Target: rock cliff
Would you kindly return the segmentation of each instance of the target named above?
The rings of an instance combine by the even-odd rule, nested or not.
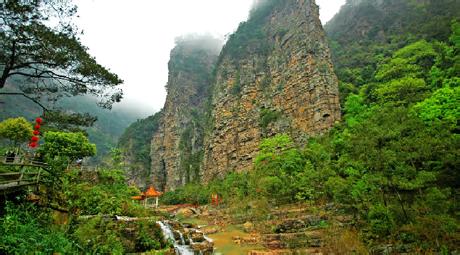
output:
[[[176,43],[176,47],[172,50],[169,63],[169,75],[166,87],[168,92],[165,104],[161,114],[158,129],[153,136],[150,153],[151,157],[151,165],[154,183],[157,189],[163,190],[183,185],[198,178],[198,170],[202,155],[202,150],[207,104],[210,94],[211,74],[216,62],[221,46],[221,41],[205,36],[189,37],[178,39]]]
[[[260,141],[277,133],[289,133],[299,144],[303,144],[308,137],[327,131],[340,117],[338,82],[333,70],[328,46],[319,17],[318,7],[313,0],[267,0],[259,2],[251,12],[248,21],[242,22],[236,32],[230,36],[218,59],[216,52],[200,48],[199,55],[195,49],[180,44],[172,51],[169,66],[168,94],[158,130],[153,137],[151,148],[153,180],[159,190],[170,190],[194,180],[198,180],[206,182],[216,177],[221,177],[230,171],[242,171],[250,169]],[[215,72],[210,76],[215,63]],[[187,63],[195,63],[189,67]]]
[[[289,133],[297,142],[302,143],[308,136],[322,133],[329,129],[340,117],[338,82],[333,70],[328,45],[319,18],[318,7],[313,0],[288,0],[284,1],[266,1],[250,14],[250,18],[246,23],[242,23],[236,33],[232,35],[222,51],[217,69],[212,102],[212,130],[205,142],[205,154],[201,172],[204,182],[216,177],[220,177],[229,171],[241,171],[249,169],[258,150],[259,143],[263,138],[279,133]]]

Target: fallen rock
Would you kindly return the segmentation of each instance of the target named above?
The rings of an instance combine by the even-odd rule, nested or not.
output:
[[[183,208],[179,209],[176,213],[176,215],[180,215],[184,217],[190,217],[195,214],[195,211],[189,208]]]
[[[219,226],[215,225],[210,225],[212,226],[208,226],[200,228],[200,231],[204,233],[205,235],[214,234],[220,231],[221,230]]]
[[[254,224],[250,222],[247,222],[243,224],[243,228],[245,232],[249,233],[253,231],[254,229]]]
[[[204,234],[202,232],[192,231],[189,234],[189,238],[194,242],[201,242],[205,241]]]
[[[213,250],[213,243],[208,241],[203,241],[205,242],[193,243],[190,246],[194,251],[199,252],[203,254],[212,254]]]

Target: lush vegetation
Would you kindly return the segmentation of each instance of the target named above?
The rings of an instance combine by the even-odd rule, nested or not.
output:
[[[136,171],[144,172],[148,175],[151,164],[151,157],[150,152],[151,140],[153,135],[158,129],[160,123],[161,111],[155,114],[144,119],[138,120],[125,129],[118,142],[118,148],[122,149],[124,158],[131,162],[129,167]]]
[[[59,252],[64,254],[87,253],[102,253],[121,254],[128,252],[145,251],[164,248],[167,244],[162,241],[161,231],[155,224],[155,220],[147,220],[134,223],[116,222],[110,216],[117,215],[140,216],[146,216],[147,212],[142,206],[132,203],[129,196],[140,192],[129,188],[124,183],[123,175],[119,172],[107,170],[92,173],[92,176],[81,176],[81,172],[76,170],[65,174],[61,180],[63,184],[59,186],[63,191],[53,195],[48,206],[55,206],[60,203],[62,208],[69,210],[61,213],[53,210],[46,206],[39,206],[26,201],[20,196],[17,201],[7,202],[5,215],[0,218],[2,239],[0,243],[0,251],[10,254],[47,253]],[[137,231],[130,235],[126,233],[125,228],[133,228]],[[95,215],[87,219],[78,219],[79,215]],[[64,220],[58,219],[63,216]]]
[[[206,186],[190,185],[165,195],[163,201],[169,203],[207,203],[211,193],[218,193],[228,205],[236,204],[248,214],[260,212],[257,207],[266,208],[266,204],[277,205],[298,202],[324,203],[331,200],[344,213],[353,215],[355,227],[360,228],[361,238],[370,246],[383,242],[397,244],[400,249],[420,252],[457,250],[460,230],[459,207],[458,203],[459,195],[460,138],[459,71],[459,45],[460,25],[453,23],[451,39],[445,42],[420,40],[395,51],[392,55],[379,62],[372,81],[361,86],[356,94],[349,94],[344,105],[344,122],[338,125],[327,135],[311,139],[305,149],[300,149],[288,135],[279,135],[265,140],[260,144],[259,153],[254,162],[254,169],[247,173],[232,173],[222,180],[216,180]]]
[[[16,147],[22,143],[26,142],[32,137],[33,133],[32,124],[24,118],[20,117],[16,118],[7,119],[1,122],[0,123],[0,139],[6,139],[13,143],[13,146]]]
[[[112,217],[116,215],[123,215],[136,217],[148,216],[147,210],[140,205],[132,202],[129,196],[140,194],[137,189],[126,186],[122,171],[116,170],[104,170],[97,172],[82,172],[77,169],[63,174],[57,181],[59,185],[47,185],[46,193],[42,193],[41,203],[33,204],[25,200],[25,197],[19,196],[7,203],[4,215],[0,216],[0,233],[3,237],[0,241],[0,252],[8,254],[50,253],[58,252],[65,254],[97,253],[108,254],[119,254],[167,249],[170,245],[164,241],[161,231],[153,218],[133,222],[115,221]],[[56,174],[63,171],[52,171]],[[87,217],[83,215],[91,215]]]
[[[240,23],[236,32],[231,34],[227,42],[223,48],[218,62],[221,62],[224,57],[228,57],[236,63],[243,57],[249,55],[265,55],[270,51],[272,46],[268,40],[266,40],[266,31],[264,31],[263,26],[270,14],[276,6],[283,4],[286,1],[272,0],[264,0],[262,1],[258,1],[258,5],[251,10],[248,21],[242,22]]]
[[[341,104],[345,102],[348,94],[358,92],[358,88],[376,80],[375,72],[382,61],[391,56],[394,51],[422,39],[429,40],[447,41],[451,33],[451,20],[458,18],[460,7],[460,2],[450,0],[428,1],[424,2],[400,0],[387,1],[365,0],[358,4],[348,1],[334,18],[325,25],[325,29],[329,38],[335,70],[340,80]],[[361,24],[368,24],[363,28]]]
[[[0,252],[7,254],[25,254],[38,252],[47,253],[59,252],[60,253],[78,253],[78,249],[75,243],[67,237],[64,231],[57,226],[53,226],[51,214],[51,210],[42,208],[31,204],[27,204],[20,200],[15,203],[9,201],[6,205],[6,211],[4,216],[0,218],[0,233],[2,237],[0,241]]]
[[[90,143],[87,137],[82,133],[76,133],[54,132],[49,131],[44,134],[45,143],[40,148],[39,152],[48,157],[49,159],[64,158],[71,162],[77,159],[91,156],[95,155],[96,151],[96,146]]]
[[[40,147],[39,152],[48,165],[47,169],[42,175],[42,183],[39,189],[32,194],[26,196],[19,193],[8,197],[0,215],[0,233],[2,237],[0,241],[0,253],[11,254],[50,253],[76,254],[87,253],[119,254],[157,250],[169,249],[169,244],[165,242],[155,217],[147,217],[152,215],[143,206],[132,201],[131,196],[139,195],[140,191],[134,187],[127,186],[123,171],[114,167],[110,169],[101,169],[97,171],[83,171],[79,168],[72,167],[69,163],[78,158],[95,154],[95,148],[82,133],[46,132],[44,137],[45,143]],[[113,219],[115,215],[147,218],[135,221],[120,221]]]

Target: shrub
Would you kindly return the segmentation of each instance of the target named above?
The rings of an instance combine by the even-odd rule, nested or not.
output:
[[[32,124],[28,122],[25,118],[19,117],[21,118],[13,118],[7,119],[1,122],[0,123],[0,138],[8,139],[8,140],[12,141],[15,147],[24,142],[28,141],[32,137],[33,133]]]
[[[389,209],[382,205],[378,204],[372,206],[369,211],[368,218],[369,223],[371,232],[379,237],[385,237],[389,235],[394,232],[395,225],[392,214]]]
[[[11,202],[6,202],[6,214],[0,220],[0,253],[5,254],[34,254],[41,253],[45,254],[60,253],[66,254],[79,253],[73,242],[61,231],[51,225],[51,219],[49,211],[38,208],[32,204],[15,204]]]

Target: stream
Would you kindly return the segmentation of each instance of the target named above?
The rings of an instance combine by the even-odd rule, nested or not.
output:
[[[157,221],[165,237],[173,242],[174,248],[177,255],[208,255],[213,254],[213,240],[207,237],[201,232],[194,228],[184,226],[178,222],[166,221]]]

